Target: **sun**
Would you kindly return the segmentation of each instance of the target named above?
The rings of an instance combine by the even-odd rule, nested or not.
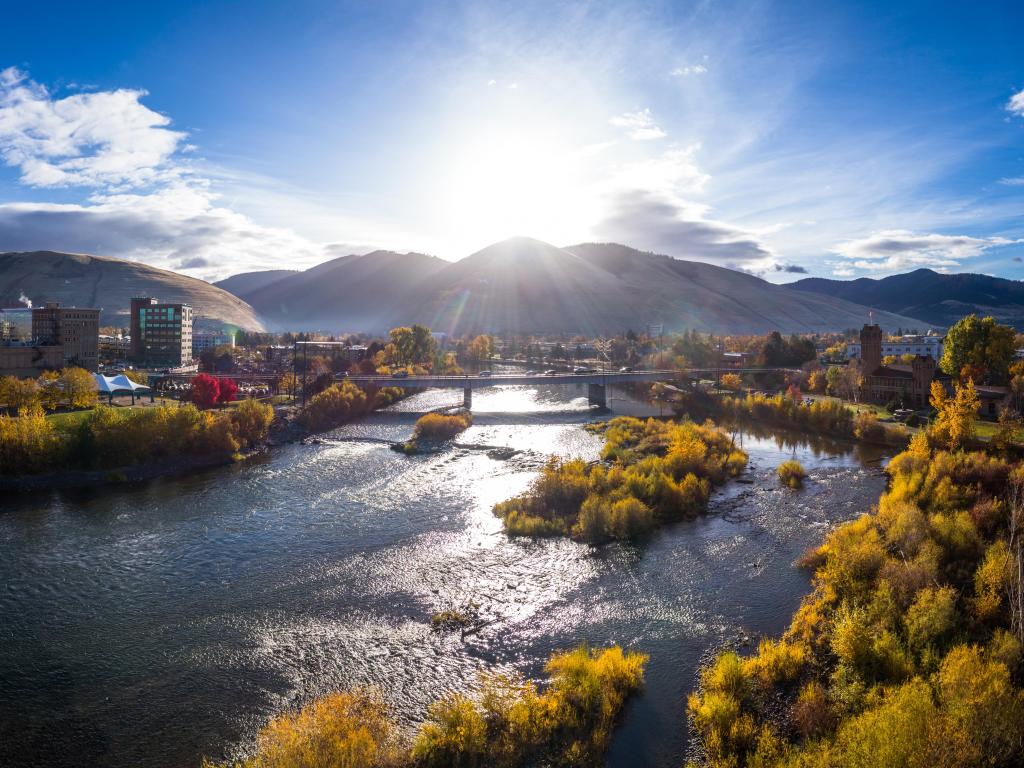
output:
[[[520,127],[515,130],[491,132],[453,148],[452,161],[446,170],[448,174],[442,185],[444,192],[443,208],[448,223],[457,241],[481,245],[515,235],[527,235],[558,242],[571,237],[586,215],[588,192],[582,181],[578,155],[571,148],[562,146],[541,131]]]

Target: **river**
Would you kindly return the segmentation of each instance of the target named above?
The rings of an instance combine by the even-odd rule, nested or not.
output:
[[[509,540],[490,506],[524,489],[547,454],[596,458],[602,441],[581,427],[597,418],[587,407],[585,388],[499,387],[474,392],[475,424],[458,439],[462,445],[507,446],[521,451],[509,460],[472,447],[408,458],[371,439],[407,438],[418,412],[461,399],[461,393],[426,391],[310,444],[290,445],[242,465],[138,485],[2,499],[0,516],[0,765],[177,768],[244,753],[259,726],[274,713],[340,687],[376,685],[408,728],[442,692],[471,684],[480,669],[513,669],[537,677],[548,654],[586,641],[596,646],[618,643],[650,653],[645,692],[629,705],[608,757],[610,766],[680,766],[686,753],[685,701],[703,658],[727,641],[781,632],[808,587],[808,577],[791,563],[832,526],[870,508],[884,486],[881,455],[799,438],[740,436],[751,460],[746,483],[733,482],[714,494],[707,517],[663,529],[642,546],[611,545],[595,548],[563,539]],[[435,632],[429,625],[433,613],[471,601],[490,623],[474,636]],[[794,456],[811,472],[806,487],[796,492],[779,488],[773,473],[778,462]],[[612,412],[643,415],[650,409],[617,393]]]

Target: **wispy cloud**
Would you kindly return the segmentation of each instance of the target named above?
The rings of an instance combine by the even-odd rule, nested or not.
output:
[[[707,73],[708,69],[705,64],[695,64],[675,68],[669,73],[675,77],[687,77],[693,75],[701,75]]]
[[[978,257],[991,249],[1020,242],[1000,237],[974,237],[963,235],[923,234],[903,230],[889,230],[876,233],[866,237],[841,243],[833,248],[833,252],[849,260],[849,264],[837,263],[835,271],[836,275],[845,276],[852,274],[850,267],[876,272],[896,272],[920,268],[933,268],[941,271],[959,267],[964,260]]]
[[[1006,186],[1024,186],[1024,176],[1019,177],[1006,177],[999,179],[999,183]]]
[[[1020,116],[1024,116],[1024,88],[1011,97],[1006,106],[1006,109],[1012,113]]]
[[[628,112],[611,118],[609,122],[614,126],[626,129],[628,137],[634,140],[643,141],[664,138],[667,134],[655,122],[650,109],[646,108],[635,112]]]

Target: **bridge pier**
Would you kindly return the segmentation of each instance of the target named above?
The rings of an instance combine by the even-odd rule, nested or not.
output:
[[[465,387],[464,390],[464,395],[463,408],[467,410],[471,410],[472,406],[472,391],[473,391],[471,387]]]
[[[607,408],[606,386],[602,384],[588,383],[588,397],[589,403],[603,410]]]

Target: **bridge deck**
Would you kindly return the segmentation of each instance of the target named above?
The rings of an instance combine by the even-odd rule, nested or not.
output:
[[[631,373],[619,372],[576,374],[569,373],[549,375],[501,374],[483,377],[474,375],[440,376],[419,376],[397,377],[381,375],[351,375],[345,378],[357,384],[374,384],[378,386],[393,386],[427,388],[449,388],[470,389],[501,385],[572,384],[592,384],[603,385],[616,383],[661,381],[678,379],[688,374],[678,371],[644,371]]]

